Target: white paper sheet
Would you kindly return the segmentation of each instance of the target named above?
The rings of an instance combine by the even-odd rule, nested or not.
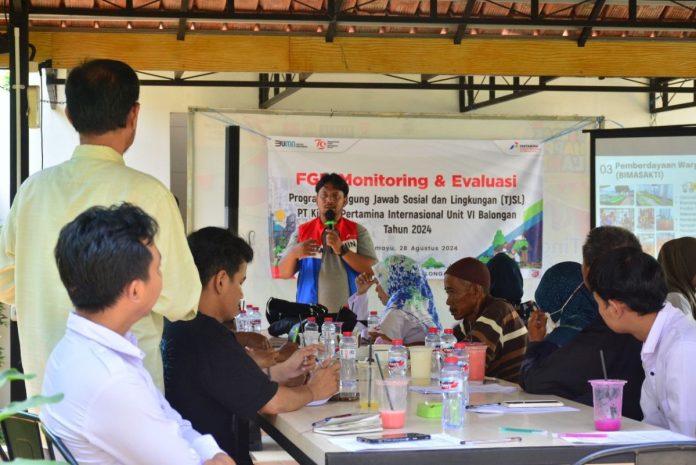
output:
[[[455,437],[443,434],[433,434],[429,440],[409,441],[403,442],[376,444],[369,444],[356,441],[357,436],[327,437],[330,442],[349,451],[354,452],[364,450],[404,450],[408,449],[412,450],[417,449],[423,450],[428,449],[440,449],[463,448],[467,447],[459,444],[460,439]]]
[[[563,433],[556,433],[555,436],[574,444],[631,444],[651,442],[693,441],[693,438],[666,430],[652,430],[650,431],[627,431],[601,432],[595,431],[578,433],[591,435],[606,434],[606,437],[573,437],[563,436]],[[570,434],[579,434],[577,433],[567,433]]]
[[[579,411],[579,409],[567,406],[555,407],[533,407],[513,408],[502,405],[488,404],[490,405],[470,406],[468,409],[469,412],[484,414],[538,414],[553,413],[574,412]]]

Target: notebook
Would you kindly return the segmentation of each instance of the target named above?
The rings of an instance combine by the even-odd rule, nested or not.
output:
[[[334,435],[346,435],[370,433],[383,431],[379,414],[346,414],[333,417],[326,418],[312,424],[314,433],[336,436]]]

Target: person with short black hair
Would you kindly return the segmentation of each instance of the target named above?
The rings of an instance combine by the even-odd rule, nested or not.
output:
[[[343,212],[348,200],[349,186],[341,176],[335,173],[322,175],[316,186],[316,200],[319,217],[300,225],[290,238],[284,254],[279,263],[280,278],[288,279],[298,273],[296,301],[302,303],[321,304],[327,307],[331,313],[337,312],[356,290],[355,280],[360,273],[372,273],[371,267],[376,263],[376,253],[368,232],[363,226],[344,217]]]
[[[624,389],[622,415],[638,420],[644,418],[640,406],[640,386],[644,378],[640,355],[641,343],[629,335],[614,333],[598,315],[595,302],[585,302],[593,310],[585,309],[582,313],[597,315],[588,323],[583,322],[577,333],[562,343],[552,337],[546,337],[546,323],[549,315],[563,308],[544,308],[531,314],[528,323],[530,340],[520,374],[519,383],[526,392],[537,394],[551,394],[566,398],[588,405],[593,405],[592,390],[588,380],[604,377],[599,353],[603,352],[609,377],[628,381]],[[583,261],[581,268],[583,287],[587,287],[587,275],[598,258],[613,249],[621,247],[632,247],[640,250],[640,243],[632,232],[615,226],[601,226],[592,229],[588,234],[582,249]],[[569,292],[564,302],[566,307],[579,297],[581,288],[577,286],[576,291]]]
[[[48,358],[42,393],[49,396],[61,393],[65,396],[59,403],[43,405],[40,414],[42,422],[63,440],[78,462],[84,464],[110,464],[228,465],[235,464],[218,446],[211,436],[200,434],[170,406],[157,389],[143,365],[144,354],[137,346],[137,341],[130,329],[135,323],[150,313],[162,290],[161,257],[156,242],[158,227],[157,222],[138,207],[125,203],[119,206],[90,208],[62,228],[55,249],[55,258],[60,277],[76,310],[69,314],[65,333]]]
[[[609,328],[620,334],[629,334],[643,343],[641,357],[645,373],[640,402],[645,422],[696,438],[696,373],[693,368],[693,362],[696,358],[696,321],[666,301],[667,288],[663,272],[658,262],[651,256],[635,248],[618,248],[607,253],[596,260],[589,272],[588,283],[598,304],[599,312]]]
[[[162,347],[165,369],[165,395],[172,405],[201,432],[212,434],[223,449],[241,464],[251,464],[250,456],[236,449],[237,433],[235,419],[251,420],[259,412],[273,414],[296,410],[312,401],[328,398],[338,390],[338,364],[313,370],[316,365],[315,354],[319,346],[305,347],[297,350],[286,360],[267,369],[268,377],[248,355],[238,341],[236,335],[225,327],[223,322],[233,319],[239,312],[240,301],[243,297],[242,285],[246,278],[247,265],[253,258],[253,250],[244,240],[227,230],[215,227],[206,227],[192,233],[188,240],[203,285],[198,314],[195,319],[168,324],[165,329]],[[307,385],[288,387],[282,384],[313,371]]]
[[[124,201],[137,205],[155,219],[160,226],[156,240],[162,256],[163,289],[154,309],[133,327],[139,346],[146,354],[144,363],[158,387],[163,390],[162,365],[159,349],[164,317],[173,320],[194,317],[201,285],[187,243],[181,215],[173,196],[159,180],[124,165],[124,154],[134,142],[140,108],[138,79],[134,70],[124,62],[105,59],[97,59],[84,62],[70,71],[66,83],[66,115],[79,134],[80,145],[75,148],[71,159],[33,175],[22,184],[15,198],[0,236],[0,301],[16,306],[22,362],[25,372],[37,374],[36,378],[26,381],[28,396],[39,394],[47,357],[60,338],[72,306],[67,293],[61,283],[51,250],[61,228],[87,208],[97,205],[107,206]]]

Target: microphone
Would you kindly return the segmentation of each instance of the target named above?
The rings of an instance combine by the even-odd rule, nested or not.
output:
[[[336,219],[336,213],[332,210],[328,210],[325,214],[326,221],[325,222],[326,228],[333,231],[336,224],[335,217]]]
[[[324,223],[328,231],[333,231],[336,223],[335,219],[336,217],[336,213],[332,210],[328,210],[325,214],[326,221]],[[331,248],[327,247],[329,253],[333,253],[333,250]],[[323,238],[323,241],[325,241],[325,238]]]

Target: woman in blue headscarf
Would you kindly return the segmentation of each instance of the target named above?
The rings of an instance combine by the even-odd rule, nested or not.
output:
[[[405,345],[423,343],[429,327],[441,328],[432,292],[427,282],[424,272],[414,260],[402,255],[393,255],[387,257],[373,267],[373,270],[379,286],[383,289],[388,297],[385,310],[381,316],[376,336],[386,341],[397,339],[402,339]]]
[[[560,347],[572,340],[578,333],[599,316],[597,305],[591,293],[584,284],[580,264],[575,262],[561,262],[549,268],[542,277],[535,293],[536,304],[546,313],[557,326],[553,331],[544,337],[546,331],[530,326],[536,324],[538,320],[534,318],[530,318],[529,338],[533,343],[535,339],[551,342]]]

